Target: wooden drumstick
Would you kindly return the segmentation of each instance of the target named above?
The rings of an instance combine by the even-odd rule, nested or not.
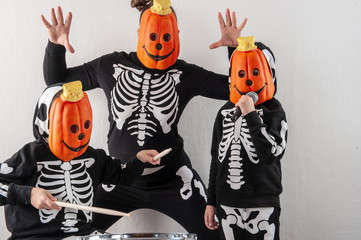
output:
[[[96,207],[81,205],[58,201],[54,201],[54,203],[61,207],[76,209],[87,211],[89,211],[103,214],[117,216],[124,216],[131,217],[131,214],[125,213],[119,211],[108,209]]]
[[[160,153],[154,157],[154,161],[155,161],[164,156],[168,154],[172,151],[172,148],[169,148],[165,150]]]

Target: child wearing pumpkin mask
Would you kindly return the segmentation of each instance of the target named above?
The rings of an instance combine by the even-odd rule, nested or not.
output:
[[[230,100],[219,111],[215,120],[211,153],[212,154],[207,205],[204,217],[205,225],[212,230],[219,228],[220,239],[232,240],[251,239],[279,239],[279,225],[280,207],[279,196],[282,192],[281,177],[281,168],[280,161],[284,153],[286,145],[287,126],[285,113],[279,101],[274,98],[276,90],[276,83],[274,57],[270,49],[261,43],[254,43],[254,37],[243,37],[238,39],[239,45],[233,54],[231,60],[230,93]],[[216,213],[219,223],[214,220]]]
[[[75,52],[68,40],[71,19],[71,13],[64,22],[60,7],[57,14],[52,10],[52,25],[42,16],[43,21],[49,32],[49,41],[44,58],[44,75],[47,84],[78,79],[82,81],[85,89],[103,88],[108,101],[110,129],[108,136],[109,154],[122,160],[145,147],[160,150],[171,147],[173,151],[162,159],[162,166],[158,168],[149,168],[131,187],[113,186],[99,186],[96,204],[101,207],[110,206],[115,209],[127,212],[143,208],[153,209],[163,213],[172,218],[184,227],[188,232],[197,234],[199,240],[217,239],[217,234],[204,227],[203,217],[206,204],[205,187],[197,172],[193,169],[190,160],[183,148],[183,140],[178,132],[177,125],[183,111],[190,100],[197,95],[218,99],[227,99],[229,95],[228,76],[216,74],[197,66],[178,59],[179,49],[179,41],[177,20],[168,0],[151,1],[147,0],[132,0],[132,5],[142,12],[140,23],[137,51],[129,53],[121,52],[114,52],[77,67],[67,68],[65,60],[65,51]],[[232,20],[228,9],[226,16],[228,21],[224,25],[224,39],[230,42],[238,37],[246,22],[237,27],[234,14]],[[118,217],[96,215],[94,225],[99,229],[107,229],[120,218]],[[212,48],[225,44],[221,40]]]
[[[111,183],[125,185],[129,185],[141,175],[147,162],[156,166],[161,162],[152,158],[159,153],[155,150],[145,150],[138,152],[136,156],[129,160],[126,166],[122,166],[120,160],[114,160],[106,155],[105,151],[88,146],[92,128],[92,115],[90,103],[86,94],[81,91],[81,82],[73,82],[63,85],[59,84],[51,86],[44,91],[38,102],[34,117],[34,130],[35,141],[27,144],[9,159],[0,164],[0,205],[5,205],[5,211],[7,227],[12,234],[11,239],[59,239],[75,235],[88,235],[96,230],[91,226],[93,212],[58,207],[54,202],[56,200],[80,205],[93,206],[96,188],[99,183]]]

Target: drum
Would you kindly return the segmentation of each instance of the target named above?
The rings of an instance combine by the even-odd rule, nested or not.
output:
[[[119,234],[101,234],[103,235],[98,235],[82,236],[77,238],[77,240],[111,240],[109,239],[116,240],[121,240],[123,239],[121,235]]]
[[[109,234],[99,235],[89,236],[79,237],[78,240],[197,240],[197,235],[195,234],[173,233],[128,233],[124,234]]]

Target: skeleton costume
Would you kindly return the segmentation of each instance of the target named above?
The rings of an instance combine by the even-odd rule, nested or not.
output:
[[[234,240],[247,239],[261,239],[269,240],[278,239],[280,208],[279,196],[282,192],[281,177],[281,161],[286,145],[287,130],[286,115],[278,99],[273,98],[255,106],[256,110],[238,118],[234,123],[231,118],[236,110],[235,104],[229,101],[219,110],[214,125],[211,155],[212,155],[208,193],[208,205],[216,206],[216,214],[219,221],[221,239]],[[275,76],[274,68],[272,67],[273,76]]]
[[[205,235],[210,232],[204,225],[203,217],[206,200],[206,194],[203,182],[194,170],[188,157],[183,148],[183,138],[178,134],[177,125],[180,117],[187,103],[195,96],[199,95],[219,99],[227,99],[229,95],[228,77],[211,72],[197,66],[178,59],[174,65],[165,70],[147,69],[139,60],[136,53],[115,52],[101,57],[78,67],[66,68],[65,47],[49,42],[46,50],[44,64],[44,73],[47,84],[51,84],[66,79],[66,81],[81,80],[85,91],[100,87],[106,95],[108,102],[110,129],[108,136],[108,148],[111,155],[120,159],[124,159],[145,148],[151,148],[160,151],[171,147],[173,151],[162,159],[161,166],[145,169],[141,178],[129,187],[117,186],[99,186],[96,204],[101,207],[106,206],[122,211],[131,211],[142,208],[150,208],[166,214],[182,225],[187,231],[198,234],[198,239],[213,239]],[[113,217],[96,215],[94,224],[97,228],[106,229],[112,225],[119,217]]]
[[[27,144],[9,159],[0,164],[0,204],[5,206],[5,213],[7,228],[12,234],[11,239],[59,239],[74,235],[87,235],[95,230],[91,225],[93,217],[93,212],[63,208],[59,211],[55,210],[37,209],[31,205],[31,189],[35,187],[45,189],[60,201],[91,206],[93,205],[98,183],[106,183],[129,184],[139,177],[146,165],[139,160],[133,157],[124,168],[119,160],[114,160],[106,155],[105,151],[88,147],[84,154],[68,162],[61,161],[51,152],[48,143],[49,108],[54,96],[63,89],[59,83],[46,89],[38,101],[34,117],[34,135],[36,140]]]

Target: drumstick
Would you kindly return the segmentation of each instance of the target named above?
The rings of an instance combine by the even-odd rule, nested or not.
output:
[[[169,148],[165,150],[160,153],[154,157],[154,161],[155,161],[171,152],[172,150],[172,148]]]
[[[131,217],[131,214],[125,213],[119,211],[108,209],[96,207],[81,205],[68,203],[66,202],[54,201],[54,203],[61,207],[76,209],[87,211],[89,211],[103,214],[117,216],[124,216]]]

